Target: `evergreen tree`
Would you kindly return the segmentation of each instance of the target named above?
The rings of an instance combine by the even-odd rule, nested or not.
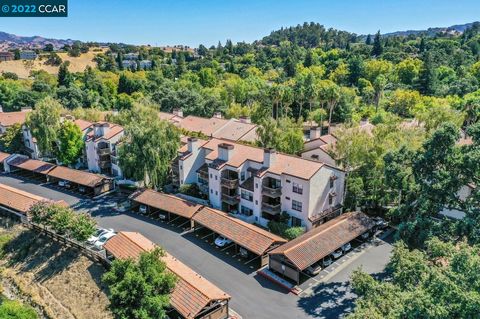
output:
[[[421,93],[425,95],[434,95],[436,91],[437,83],[437,78],[431,55],[427,53],[424,57],[422,67],[420,71],[419,78],[418,88]]]
[[[368,34],[366,39],[366,43],[367,45],[371,45],[372,41],[371,36],[372,35]]]
[[[294,77],[296,73],[296,64],[294,60],[291,56],[288,56],[286,60],[285,59],[284,68],[285,72],[288,77]]]
[[[69,72],[68,67],[70,63],[69,61],[65,61],[60,65],[58,73],[58,86],[62,86],[69,87],[70,85],[73,81],[73,77],[71,73]]]
[[[123,55],[120,51],[117,55],[117,65],[119,70],[123,70],[124,69],[123,66]]]
[[[382,54],[383,50],[382,44],[381,41],[381,36],[380,31],[378,31],[375,36],[372,50],[371,55],[375,57],[378,57]]]
[[[313,65],[313,58],[311,50],[308,50],[304,61],[304,65],[305,67],[309,67]]]
[[[419,52],[421,53],[425,52],[426,46],[425,38],[423,37],[422,36],[419,47]]]

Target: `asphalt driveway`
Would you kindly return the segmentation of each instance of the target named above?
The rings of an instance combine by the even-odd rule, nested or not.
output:
[[[335,274],[325,283],[316,286],[306,293],[299,297],[289,293],[275,284],[258,275],[249,265],[245,265],[243,260],[239,260],[192,233],[183,233],[181,229],[132,213],[120,213],[113,209],[119,201],[118,197],[107,196],[96,200],[80,197],[47,185],[41,185],[9,175],[0,175],[0,182],[44,197],[56,200],[64,200],[76,209],[89,210],[101,226],[120,230],[140,232],[153,241],[163,247],[174,256],[232,296],[231,307],[244,318],[272,319],[337,318],[345,311],[350,310],[355,296],[350,292],[348,280],[351,272],[361,265],[368,272],[381,272],[388,258],[391,247],[388,243],[368,250]]]

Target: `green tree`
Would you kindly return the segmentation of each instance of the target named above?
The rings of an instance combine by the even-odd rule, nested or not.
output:
[[[69,165],[75,163],[82,153],[84,147],[84,143],[82,133],[79,127],[75,123],[71,121],[66,120],[62,122],[60,129],[58,133],[58,149],[57,156],[58,160],[64,164]]]
[[[428,95],[434,95],[437,89],[437,76],[431,55],[427,53],[423,60],[423,65],[420,70],[419,78],[418,83],[418,87],[421,94]]]
[[[180,137],[178,129],[168,122],[159,120],[156,111],[144,106],[140,106],[129,111],[131,122],[125,126],[126,140],[119,148],[119,163],[124,173],[125,177],[137,180],[142,180],[149,186],[157,188],[162,186],[167,180],[170,170],[171,162],[177,154],[180,143]]]
[[[138,260],[129,259],[125,260],[115,260],[112,264],[110,269],[103,277],[103,281],[108,285],[109,289],[110,308],[116,318],[129,319],[167,318],[167,311],[169,307],[169,300],[170,294],[175,287],[176,277],[168,271],[165,264],[160,258],[165,255],[163,249],[157,248],[150,252],[145,252],[141,254]]]
[[[0,136],[0,149],[6,152],[11,154],[16,153],[20,153],[24,148],[23,141],[22,124],[17,123],[7,128],[5,133]]]
[[[70,62],[69,61],[65,61],[60,65],[58,73],[58,86],[62,86],[69,87],[70,85],[73,81],[73,75],[69,72],[68,68],[70,64]]]
[[[383,47],[381,42],[381,38],[380,29],[376,34],[374,38],[372,52],[371,50],[371,55],[375,57],[379,57],[383,52]]]
[[[35,310],[31,307],[24,305],[18,301],[6,299],[0,296],[0,318],[9,319],[37,319],[38,316]]]
[[[55,149],[53,144],[57,142],[58,133],[61,127],[60,118],[62,108],[59,102],[50,97],[46,97],[36,103],[34,110],[27,115],[26,124],[31,131],[32,135],[37,139],[38,146],[40,151],[44,156],[47,155],[53,154]]]
[[[96,229],[96,222],[91,216],[86,213],[75,213],[74,217],[69,226],[70,233],[72,237],[76,240],[80,242],[84,242],[91,236],[95,233]]]

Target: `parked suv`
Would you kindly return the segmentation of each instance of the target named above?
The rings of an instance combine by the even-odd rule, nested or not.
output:
[[[317,262],[308,267],[305,271],[308,275],[314,276],[320,273],[322,269],[321,264],[321,262]]]

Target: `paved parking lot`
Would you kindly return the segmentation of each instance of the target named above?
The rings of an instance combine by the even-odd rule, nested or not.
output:
[[[361,265],[368,272],[376,273],[382,271],[388,259],[391,246],[386,240],[368,249],[350,262],[345,262],[336,269],[331,277],[323,283],[315,283],[306,288],[301,296],[296,296],[257,274],[253,265],[244,263],[248,261],[229,252],[230,247],[223,250],[212,244],[211,239],[199,237],[200,230],[195,232],[186,232],[181,228],[131,212],[121,213],[112,208],[125,199],[121,197],[108,196],[94,200],[65,191],[7,175],[0,175],[0,182],[54,200],[64,200],[76,209],[89,210],[101,226],[117,230],[134,231],[140,232],[153,241],[163,247],[177,258],[232,296],[231,307],[245,318],[271,319],[336,318],[342,313],[350,309],[355,296],[350,292],[348,279],[352,271]]]

